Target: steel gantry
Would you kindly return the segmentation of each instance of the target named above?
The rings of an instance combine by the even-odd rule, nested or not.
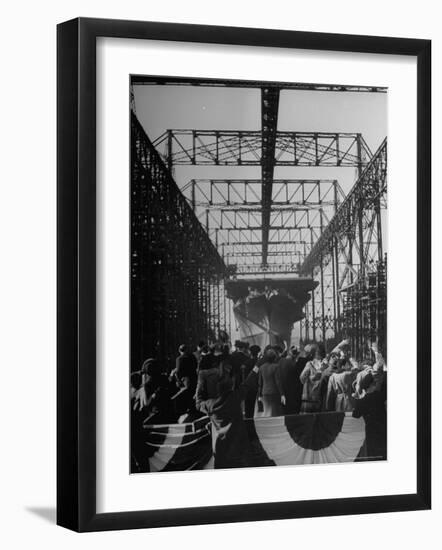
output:
[[[179,130],[168,130],[155,141],[155,146],[161,151],[169,170],[178,165],[210,165],[261,166],[261,201],[262,265],[267,266],[273,181],[274,166],[356,167],[360,173],[371,157],[371,151],[360,133],[288,132],[277,131],[277,117],[279,98],[279,89],[263,87],[261,103],[262,125],[261,132],[245,131]]]

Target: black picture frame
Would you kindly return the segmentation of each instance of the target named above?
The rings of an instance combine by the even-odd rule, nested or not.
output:
[[[57,63],[57,145],[58,213],[57,314],[58,318],[57,355],[57,524],[79,532],[184,525],[404,511],[429,509],[431,505],[431,375],[430,371],[431,299],[430,291],[431,261],[431,40],[334,34],[117,20],[79,18],[57,25],[58,58]],[[96,41],[97,37],[109,37],[271,47],[413,56],[417,58],[417,360],[417,492],[413,494],[235,505],[109,513],[96,513],[96,261]]]

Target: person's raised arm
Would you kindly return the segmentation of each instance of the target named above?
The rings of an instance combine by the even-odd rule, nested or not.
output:
[[[331,354],[332,353],[337,353],[339,354],[342,350],[342,348],[349,345],[350,344],[350,340],[348,338],[343,340],[332,350]]]

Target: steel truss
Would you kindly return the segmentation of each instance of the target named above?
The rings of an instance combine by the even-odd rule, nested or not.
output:
[[[217,331],[226,329],[226,317],[227,305],[222,286],[226,270],[225,263],[178,188],[174,180],[136,118],[132,112],[131,125],[131,206],[131,365],[133,370],[139,369],[143,360],[148,357],[157,356],[171,366],[180,343],[194,344],[200,338],[215,338]]]
[[[326,225],[300,268],[300,273],[304,275],[309,274],[319,279],[320,282],[306,311],[306,318],[303,324],[303,338],[315,340],[319,338],[325,341],[338,336],[351,336],[353,353],[361,358],[368,352],[369,340],[378,339],[384,347],[385,354],[386,300],[385,284],[386,272],[386,262],[383,249],[382,222],[382,212],[386,207],[387,181],[387,143],[385,139],[368,165],[361,173],[353,188],[339,207],[331,221]]]
[[[199,207],[210,208],[235,207],[254,207],[262,205],[262,181],[258,179],[192,179],[181,190],[195,211]],[[340,201],[345,195],[337,180],[328,179],[274,179],[272,187],[272,198],[271,205],[273,209],[279,206],[289,206],[294,207],[303,206],[334,205],[336,201]]]
[[[279,97],[279,90],[263,88],[261,92],[262,132],[242,131],[191,130],[168,130],[155,141],[155,145],[161,153],[170,170],[176,165],[214,165],[261,166],[261,205],[260,221],[262,236],[262,264],[267,265],[269,234],[272,224],[271,213],[274,166],[356,167],[360,173],[371,157],[371,152],[360,133],[282,132],[276,132]]]
[[[185,129],[169,129],[155,140],[154,144],[169,167],[180,165],[261,166],[268,162],[266,136],[260,131],[228,131]],[[368,146],[360,133],[299,132],[279,131],[274,133],[274,166],[299,166],[354,167],[361,168],[366,165],[372,155]]]
[[[192,180],[183,187],[182,191],[228,265],[237,265],[238,269],[256,271],[255,265],[262,262],[262,245],[261,180],[251,179]],[[296,269],[310,250],[312,239],[318,239],[320,232],[320,209],[327,222],[334,213],[345,195],[336,180],[280,179],[273,181],[270,214],[269,238],[267,245],[269,264],[286,262],[288,255],[296,256],[296,262],[292,262],[292,269]],[[257,254],[261,249],[261,255]]]

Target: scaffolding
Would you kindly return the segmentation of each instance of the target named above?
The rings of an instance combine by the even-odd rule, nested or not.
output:
[[[150,357],[157,357],[171,368],[180,344],[195,345],[199,339],[214,340],[220,330],[225,330],[226,300],[221,287],[226,267],[220,255],[201,225],[138,121],[133,112],[131,118],[131,224],[131,370],[138,370],[144,360]]]
[[[353,353],[359,360],[368,355],[371,342],[376,340],[386,355],[386,318],[387,314],[386,275],[387,263],[383,248],[382,212],[387,208],[387,140],[384,140],[373,157],[363,171],[327,226],[322,228],[320,236],[315,242],[300,268],[300,272],[319,279],[320,284],[314,292],[310,306],[306,311],[306,317],[302,324],[303,340],[321,341],[333,343],[344,337],[350,337]]]

